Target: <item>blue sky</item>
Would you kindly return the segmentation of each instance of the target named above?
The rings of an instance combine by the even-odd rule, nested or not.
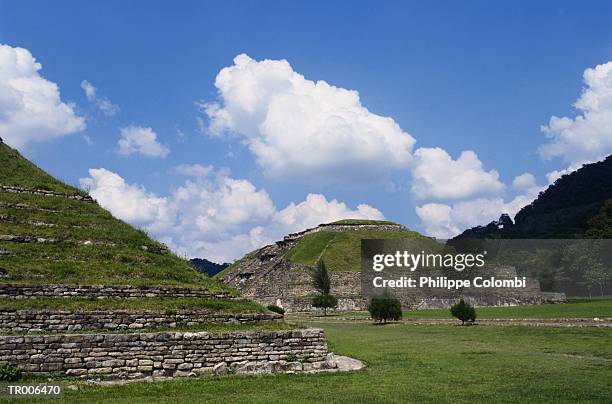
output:
[[[284,220],[283,227],[270,218],[293,202],[297,206],[311,193],[346,204],[346,210],[354,212],[359,204],[367,204],[389,219],[440,237],[498,215],[519,195],[512,208],[548,184],[547,173],[567,169],[610,153],[607,109],[596,152],[577,155],[567,151],[581,132],[567,140],[560,129],[552,129],[563,149],[544,158],[538,147],[550,142],[540,128],[553,116],[574,118],[585,112],[572,106],[589,86],[583,80],[584,70],[608,63],[612,58],[612,5],[608,2],[501,2],[480,1],[462,2],[261,2],[129,1],[84,2],[0,1],[0,44],[27,49],[42,66],[37,74],[58,86],[61,98],[85,124],[45,141],[20,141],[18,148],[47,171],[77,186],[92,168],[102,168],[117,175],[148,198],[168,199],[189,180],[208,191],[222,189],[217,176],[247,181],[258,191],[264,190],[273,206],[261,210],[248,204],[246,216],[228,228],[216,223],[199,227],[219,234],[215,237],[190,236],[189,241],[179,240],[180,220],[174,217],[174,232],[168,232],[156,220],[124,212],[99,189],[98,199],[118,216],[145,228],[187,255],[206,254],[233,238],[244,250],[306,222]],[[348,156],[336,165],[325,161],[312,173],[287,161],[276,171],[286,171],[288,176],[270,174],[271,166],[254,150],[253,135],[242,136],[226,125],[222,134],[210,135],[211,116],[197,108],[196,101],[228,107],[214,81],[221,69],[234,65],[234,58],[244,52],[254,61],[287,59],[293,71],[312,81],[322,80],[339,88],[359,91],[359,104],[374,115],[391,118],[415,142],[408,153],[424,148],[442,148],[456,161],[463,150],[473,151],[482,169],[474,168],[474,158],[466,158],[463,164],[437,168],[438,175],[466,168],[475,177],[474,192],[448,194],[417,190],[414,184],[426,188],[437,176],[414,177],[435,165],[445,164],[440,153],[418,161],[389,163],[384,174],[364,182],[376,159],[364,165]],[[144,156],[141,150],[118,154],[121,127],[152,128],[157,142],[170,151],[165,157]],[[175,168],[186,163],[213,167],[208,179],[185,179]],[[610,80],[604,68],[592,90],[608,107]],[[240,237],[263,225],[262,238],[239,244]],[[120,109],[109,117],[97,105],[104,98]],[[89,101],[81,85],[84,79],[96,88],[96,97]],[[345,172],[331,184],[321,180],[320,172]],[[533,174],[535,182],[526,177],[513,187],[514,178],[525,173]],[[222,201],[209,215],[224,217]],[[429,216],[414,209],[432,203]],[[302,133],[286,125],[288,139]],[[480,210],[482,214],[457,216],[462,211]],[[481,207],[492,198],[502,198],[502,202]],[[225,252],[212,258],[231,259]],[[491,170],[497,171],[499,178],[491,178]],[[201,217],[194,211],[191,222]],[[184,231],[197,234],[196,227]]]

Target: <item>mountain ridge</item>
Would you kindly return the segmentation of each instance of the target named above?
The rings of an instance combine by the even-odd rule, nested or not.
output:
[[[450,240],[450,244],[457,240],[469,238],[544,238],[566,239],[592,237],[596,234],[589,233],[592,219],[601,214],[600,222],[605,223],[612,211],[604,206],[612,203],[612,155],[601,161],[585,165],[579,169],[558,179],[545,190],[531,203],[520,210],[512,221],[507,214],[503,214],[500,219],[483,226],[476,226],[467,230]],[[610,235],[610,231],[605,228],[598,233]]]

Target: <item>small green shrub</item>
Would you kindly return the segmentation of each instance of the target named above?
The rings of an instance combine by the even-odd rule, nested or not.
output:
[[[389,320],[395,321],[399,321],[402,316],[401,302],[395,297],[388,295],[377,297],[373,297],[368,306],[368,310],[372,318],[376,321],[385,323]]]
[[[269,305],[268,304],[267,309],[271,311],[279,314],[284,315],[285,311],[284,309],[276,305]]]
[[[0,363],[0,381],[7,381],[12,382],[20,380],[22,375],[21,371],[16,365],[6,362],[2,362],[4,363]]]
[[[464,325],[466,321],[470,322],[474,322],[476,319],[476,312],[473,306],[466,302],[461,298],[460,301],[451,307],[450,310],[452,315],[462,321],[462,325]]]

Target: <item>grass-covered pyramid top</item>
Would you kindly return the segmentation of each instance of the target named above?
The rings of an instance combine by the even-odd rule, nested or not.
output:
[[[426,241],[432,241],[419,233],[408,229],[391,221],[354,219],[347,219],[323,225],[321,230],[307,234],[288,251],[285,258],[293,262],[314,266],[319,259],[323,259],[328,269],[332,271],[360,271],[361,265],[360,258],[361,239],[412,239],[417,238]],[[354,225],[356,229],[344,230],[343,225]]]
[[[59,196],[49,196],[27,192],[12,192],[8,189],[0,187],[0,283],[69,284],[91,284],[162,285],[208,287],[215,291],[223,287],[195,271],[187,261],[173,254],[163,245],[153,240],[145,233],[114,217],[94,202]],[[46,173],[4,143],[0,143],[0,186],[7,186],[85,196],[84,192],[65,184]]]

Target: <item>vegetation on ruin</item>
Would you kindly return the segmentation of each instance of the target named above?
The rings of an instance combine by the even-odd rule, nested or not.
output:
[[[57,180],[26,159],[16,150],[3,143],[0,142],[0,185],[21,187],[73,194],[79,194],[84,195],[84,193],[73,187],[65,184]]]
[[[102,299],[73,297],[68,298],[36,297],[38,298],[22,299],[0,298],[0,309],[19,309],[60,310],[75,311],[79,310],[88,311],[98,310],[163,311],[196,310],[205,310],[222,313],[266,313],[271,312],[257,303],[246,299],[212,299],[193,297],[186,297],[128,298],[106,298]]]
[[[285,314],[285,310],[283,308],[276,305],[268,305],[267,308],[268,310],[278,314],[284,315]]]
[[[46,242],[28,242],[0,241],[0,274],[4,283],[39,283],[163,285],[206,287],[216,291],[227,290],[223,285],[197,272],[189,262],[168,251],[166,247],[150,238],[144,231],[135,228],[116,218],[97,204],[58,196],[45,196],[26,193],[13,193],[0,190],[0,235],[25,236],[46,239]],[[76,195],[86,195],[82,191],[58,181],[21,156],[18,152],[4,144],[0,144],[0,185],[17,186],[30,189],[39,189]]]
[[[382,220],[378,220],[356,219],[344,219],[342,220],[336,221],[331,223],[331,224],[342,225],[395,225],[396,223],[390,221]]]
[[[319,259],[323,259],[330,271],[361,271],[361,239],[412,239],[417,238],[425,240],[430,240],[417,232],[406,230],[387,231],[373,230],[356,230],[342,231],[324,230],[305,235],[287,254],[286,258],[294,262],[314,266]]]
[[[137,328],[124,328],[95,330],[87,329],[75,331],[62,331],[57,334],[122,334],[143,333],[166,332],[209,332],[220,333],[240,331],[252,331],[267,330],[271,331],[284,330],[303,328],[298,325],[281,322],[259,321],[241,324],[221,323],[202,323],[194,324],[176,323],[175,326],[165,325]],[[49,335],[48,331],[45,330],[41,331],[33,331],[27,332],[23,331],[17,332],[2,332],[3,336],[43,335]]]

